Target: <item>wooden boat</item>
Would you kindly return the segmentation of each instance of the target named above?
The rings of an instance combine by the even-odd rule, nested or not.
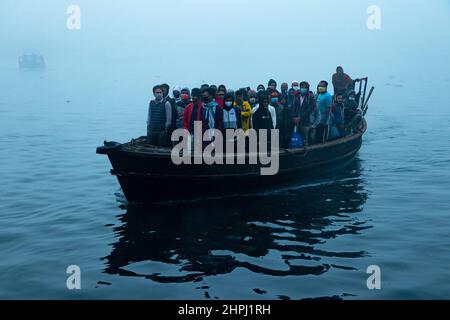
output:
[[[279,154],[279,169],[278,174],[271,176],[262,176],[260,169],[265,166],[260,164],[254,165],[247,164],[223,165],[216,164],[212,165],[176,165],[172,162],[170,149],[156,147],[148,144],[147,139],[143,137],[124,144],[113,142],[105,142],[104,146],[97,148],[97,153],[108,156],[113,168],[110,172],[116,176],[126,197],[129,202],[151,202],[165,200],[174,200],[205,196],[213,196],[242,191],[253,192],[265,187],[287,182],[291,179],[300,177],[319,169],[333,168],[354,158],[362,144],[362,138],[367,128],[367,121],[363,119],[353,134],[336,140],[299,149],[280,149]]]
[[[178,200],[196,198],[204,196],[212,197],[230,193],[255,192],[281,184],[287,183],[291,180],[309,176],[317,170],[324,171],[328,169],[335,170],[338,165],[346,163],[353,159],[362,146],[362,138],[367,129],[367,123],[364,117],[368,110],[368,103],[374,90],[373,86],[366,97],[368,81],[367,77],[359,79],[358,108],[361,112],[362,120],[353,131],[351,135],[335,140],[298,149],[280,149],[277,153],[279,160],[279,169],[277,175],[261,175],[261,168],[266,167],[260,164],[249,164],[249,154],[244,155],[247,164],[181,165],[175,165],[172,160],[170,149],[153,146],[148,144],[145,136],[124,144],[105,141],[104,146],[97,148],[97,153],[108,156],[113,168],[110,172],[117,177],[126,198],[130,202],[156,202],[166,200]]]

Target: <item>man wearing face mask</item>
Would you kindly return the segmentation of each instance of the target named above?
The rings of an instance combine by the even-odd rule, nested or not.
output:
[[[249,100],[248,101],[252,109],[256,106],[258,102],[257,97],[257,92],[254,90],[249,90],[248,93]]]
[[[317,97],[316,95],[317,105],[321,115],[321,121],[317,129],[317,134],[316,138],[318,142],[324,142],[328,141],[328,136],[331,119],[331,111],[332,103],[333,99],[331,95],[328,91],[328,82],[323,80],[319,84],[317,88]]]
[[[224,99],[223,116],[223,124],[224,130],[229,129],[234,129],[234,130],[243,128],[242,127],[242,121],[241,112],[239,108],[234,106],[235,100],[233,95],[231,94],[226,94]]]
[[[204,117],[206,129],[215,129],[223,131],[223,110],[214,98],[215,94],[215,90],[213,88],[209,87],[202,90],[202,103],[204,110]]]
[[[163,147],[167,147],[169,142],[168,137],[169,131],[171,126],[172,118],[172,108],[169,102],[164,99],[163,90],[162,86],[156,86],[153,88],[153,92],[155,99],[150,102],[148,113],[147,128],[147,136],[149,144]]]
[[[191,102],[190,96],[190,92],[189,88],[183,88],[180,92],[179,100],[175,103],[176,113],[177,118],[176,119],[176,129],[180,129],[183,128],[183,122],[184,112],[186,108]]]
[[[296,103],[292,110],[292,114],[293,126],[297,127],[304,141],[305,147],[313,143],[314,143],[314,133],[315,127],[319,124],[320,120],[320,113],[317,106],[314,94],[310,90],[310,86],[308,82],[302,81],[300,85],[299,93],[297,97]]]

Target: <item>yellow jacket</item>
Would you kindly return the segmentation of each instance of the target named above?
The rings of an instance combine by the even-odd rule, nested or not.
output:
[[[248,101],[244,101],[242,105],[243,106],[238,106],[236,102],[234,103],[234,107],[239,107],[241,110],[242,124],[242,128],[244,132],[247,132],[249,130],[250,126],[250,121],[252,113],[252,109]]]

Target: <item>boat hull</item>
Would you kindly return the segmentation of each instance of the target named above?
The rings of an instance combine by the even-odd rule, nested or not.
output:
[[[127,200],[131,202],[149,202],[195,198],[206,196],[219,196],[224,194],[246,192],[253,192],[289,182],[294,179],[306,178],[318,172],[330,171],[354,158],[361,147],[363,134],[366,128],[366,122],[357,134],[337,140],[299,150],[283,150],[279,156],[279,170],[277,174],[268,176],[261,175],[261,168],[268,166],[256,165],[217,165],[175,165],[171,160],[169,151],[159,152],[138,152],[136,147],[121,147],[97,153],[107,154],[113,167],[112,174],[116,176]]]

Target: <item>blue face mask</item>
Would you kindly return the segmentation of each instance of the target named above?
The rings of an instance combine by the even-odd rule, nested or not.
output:
[[[274,104],[278,103],[278,98],[273,98],[272,97],[271,102]]]
[[[308,93],[308,89],[306,88],[301,88],[300,90],[301,94],[305,94]]]

